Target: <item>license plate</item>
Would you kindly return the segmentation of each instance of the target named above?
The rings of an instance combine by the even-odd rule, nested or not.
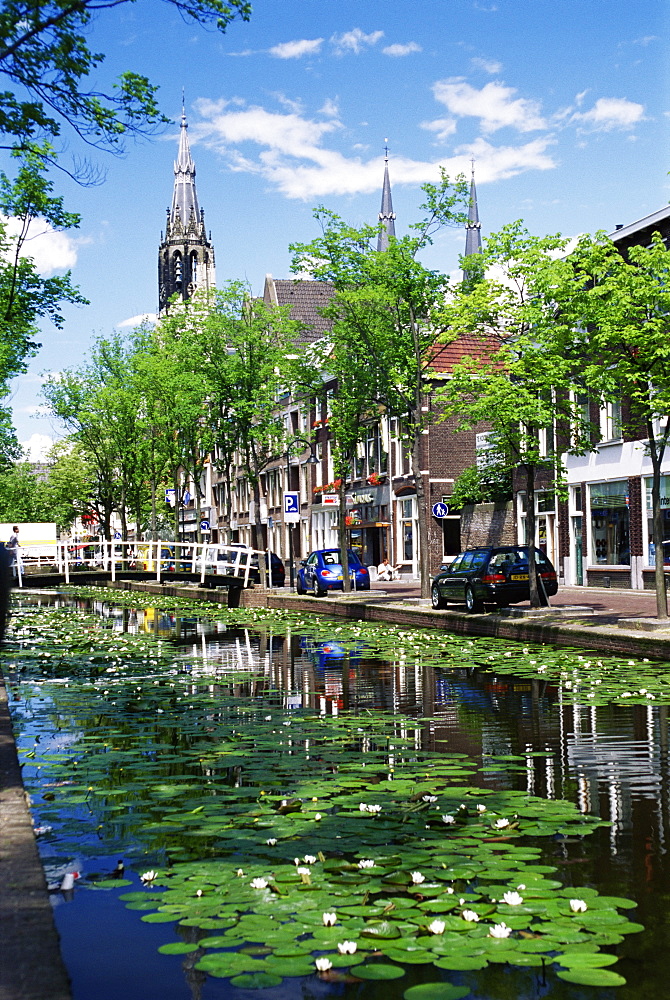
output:
[[[517,574],[515,575],[511,575],[510,578],[513,581],[528,581],[529,579],[528,574]]]

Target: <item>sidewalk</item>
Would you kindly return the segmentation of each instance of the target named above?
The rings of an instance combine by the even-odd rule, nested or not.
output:
[[[617,590],[601,588],[577,587],[560,587],[558,594],[548,600],[551,607],[579,606],[592,609],[591,622],[600,625],[617,625],[618,621],[630,618],[647,618],[652,619],[656,617],[656,596],[654,591]],[[371,592],[384,591],[384,596],[378,599],[385,601],[419,599],[422,595],[417,581],[399,581],[391,583],[380,583],[376,582],[371,585]],[[466,605],[450,604],[448,608],[459,611],[463,611]],[[513,605],[517,608],[530,608],[529,601]]]

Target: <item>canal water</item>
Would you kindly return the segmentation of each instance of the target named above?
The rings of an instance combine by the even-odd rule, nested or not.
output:
[[[239,826],[209,828],[189,796],[205,787],[250,809],[261,795],[286,788],[287,808],[311,808],[303,779],[301,796],[286,782],[286,760],[307,761],[315,780],[338,769],[327,742],[341,740],[343,768],[352,758],[381,772],[382,783],[409,761],[450,759],[454,777],[489,794],[517,793],[574,803],[579,813],[607,821],[584,837],[541,830],[523,840],[538,848],[556,886],[587,888],[638,904],[625,915],[645,928],[607,947],[626,985],[587,986],[564,981],[544,965],[500,965],[442,972],[440,980],[480,1000],[513,998],[660,997],[667,995],[667,927],[670,921],[668,704],[670,700],[670,665],[591,656],[586,653],[370,626],[347,626],[315,617],[213,609],[180,602],[153,607],[128,594],[113,598],[84,592],[24,596],[16,609],[1,666],[7,679],[16,734],[64,956],[77,1000],[214,1000],[261,996],[273,1000],[335,996],[391,1000],[437,977],[422,965],[409,963],[405,977],[392,982],[360,981],[353,966],[347,974],[314,973],[246,987],[197,967],[203,950],[164,954],[157,950],[173,941],[193,949],[203,933],[217,934],[223,922],[187,920],[177,930],[169,912],[154,922],[141,895],[151,884],[140,876],[217,856],[217,846],[239,836]],[[274,783],[262,771],[242,730],[253,718],[253,745],[267,760],[276,742],[284,748]],[[333,734],[320,741],[291,730],[307,717]],[[245,848],[234,841],[242,871]]]

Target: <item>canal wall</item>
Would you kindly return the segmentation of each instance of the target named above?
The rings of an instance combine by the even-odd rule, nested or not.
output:
[[[240,592],[240,606],[289,610],[296,613],[322,614],[334,618],[401,625],[410,628],[428,628],[466,636],[488,636],[519,643],[542,643],[588,649],[610,655],[624,655],[670,662],[670,631],[663,633],[622,628],[616,624],[601,624],[586,617],[568,617],[566,610],[557,606],[535,617],[511,617],[503,613],[473,614],[456,610],[435,610],[420,603],[400,600],[376,600],[372,595],[330,596],[319,599],[304,597],[289,593],[254,588]],[[228,605],[227,590],[187,587],[171,584],[144,583],[131,581],[117,581],[107,585],[121,589],[188,598]]]
[[[39,857],[27,797],[24,790],[10,716],[5,682],[0,673],[0,924],[2,936],[0,946],[0,1000],[72,1000],[69,982],[62,960],[44,873]]]

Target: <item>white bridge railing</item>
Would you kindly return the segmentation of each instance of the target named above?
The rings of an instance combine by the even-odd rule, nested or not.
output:
[[[21,546],[13,569],[19,587],[23,587],[27,566],[55,566],[58,573],[63,573],[67,584],[80,568],[95,568],[111,573],[111,579],[115,582],[117,571],[127,569],[155,573],[155,579],[159,582],[175,571],[199,574],[201,584],[209,574],[237,578],[245,588],[251,577],[258,579],[270,572],[267,553],[233,544],[153,541],[142,542],[113,540],[82,543],[72,539],[61,539],[47,551],[45,546],[33,547],[36,551],[31,552],[31,546]]]

